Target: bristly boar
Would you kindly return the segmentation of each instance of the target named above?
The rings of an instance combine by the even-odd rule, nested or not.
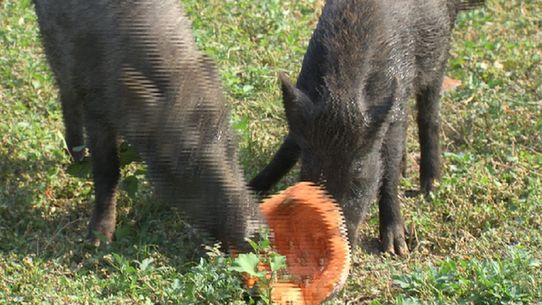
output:
[[[452,0],[328,0],[311,39],[295,88],[284,75],[280,76],[285,111],[290,132],[271,162],[249,185],[258,192],[265,192],[290,170],[300,156],[302,161],[300,179],[323,183],[342,206],[348,227],[351,244],[355,244],[357,227],[364,218],[372,201],[379,197],[380,240],[384,251],[400,254],[408,252],[398,196],[401,160],[405,144],[407,121],[407,100],[412,94],[416,96],[418,112],[419,137],[421,145],[421,189],[426,193],[431,191],[434,180],[439,177],[440,154],[438,141],[439,121],[439,95],[448,57],[451,33],[458,11],[484,3],[480,1],[463,2]]]
[[[224,246],[245,247],[245,238],[254,234],[260,224],[260,217],[255,200],[246,186],[237,160],[236,145],[229,123],[229,114],[218,76],[212,61],[197,50],[189,22],[176,0],[135,0],[125,1],[103,0],[34,0],[45,52],[59,87],[68,147],[74,158],[79,159],[82,155],[73,149],[84,144],[83,129],[87,132],[87,142],[91,155],[96,201],[89,227],[89,237],[93,243],[98,244],[97,231],[109,240],[113,238],[116,220],[115,195],[120,174],[117,140],[121,136],[134,146],[147,164],[151,181],[159,198],[181,209],[191,221],[222,242]]]

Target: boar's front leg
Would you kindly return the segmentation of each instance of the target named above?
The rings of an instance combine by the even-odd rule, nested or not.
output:
[[[117,185],[120,177],[118,149],[117,142],[117,134],[115,128],[109,124],[100,116],[88,114],[88,110],[85,114],[87,133],[88,131],[89,145],[92,161],[92,165],[95,194],[95,203],[91,219],[89,225],[89,233],[88,237],[91,243],[97,246],[101,243],[96,233],[102,234],[109,243],[112,240],[115,228],[116,220],[116,199],[115,197]]]
[[[386,135],[381,152],[382,152],[383,169],[382,184],[380,189],[379,208],[380,234],[380,238],[383,251],[400,255],[404,255],[408,253],[408,249],[405,238],[405,228],[400,209],[400,203],[398,197],[398,187],[400,176],[400,168],[403,155],[406,135],[406,121],[397,121],[390,124],[389,128]]]
[[[296,163],[300,154],[300,148],[291,136],[287,136],[271,162],[255,177],[250,181],[249,185],[254,192],[265,193],[285,175],[287,174]]]
[[[84,156],[84,150],[74,148],[81,148],[84,144],[83,129],[82,100],[81,96],[70,89],[62,88],[66,90],[60,90],[60,99],[62,107],[65,129],[65,139],[69,153],[74,161],[77,162],[82,160]]]
[[[406,145],[405,146],[403,150],[403,154],[401,162],[400,167],[401,174],[403,178],[407,178],[407,161],[408,153]]]
[[[439,116],[439,102],[443,76],[433,81],[431,85],[420,89],[416,95],[416,101],[418,112],[417,117],[417,121],[419,129],[419,139],[421,152],[420,163],[420,184],[422,193],[428,195],[433,189],[433,182],[440,177],[440,159],[439,136],[440,119]]]

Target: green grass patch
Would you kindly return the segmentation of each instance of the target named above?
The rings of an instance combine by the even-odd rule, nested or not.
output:
[[[542,273],[541,262],[523,250],[519,250],[511,247],[504,254],[492,259],[459,259],[455,260],[447,259],[439,263],[437,267],[417,267],[412,273],[394,276],[393,284],[399,287],[400,292],[396,299],[398,303],[409,304],[424,304],[423,299],[431,299],[433,304],[530,304],[542,297],[539,287],[542,280],[539,275]]]
[[[405,258],[388,257],[377,252],[378,224],[375,206],[367,223],[362,226],[360,246],[354,252],[352,272],[345,289],[331,304],[541,304],[542,213],[542,41],[540,1],[488,0],[487,8],[460,15],[454,34],[448,76],[462,81],[462,86],[442,97],[442,120],[443,176],[429,204],[420,197],[401,199],[405,221],[411,234],[411,255]],[[216,249],[201,247],[199,234],[184,221],[182,214],[156,203],[144,174],[145,168],[125,149],[122,186],[118,198],[118,220],[117,239],[111,246],[94,249],[84,243],[93,196],[88,167],[72,165],[64,149],[63,126],[57,91],[43,54],[31,1],[0,0],[0,192],[0,304],[247,304],[249,298],[236,271],[231,270],[232,260],[216,253]],[[182,0],[193,25],[198,46],[217,62],[232,111],[232,123],[239,136],[240,159],[248,179],[264,166],[278,147],[287,130],[276,73],[283,70],[295,79],[323,2],[319,0],[219,1]],[[418,188],[419,151],[414,116],[408,136],[407,177],[403,178],[401,192]],[[295,170],[276,187],[277,191],[297,180]]]

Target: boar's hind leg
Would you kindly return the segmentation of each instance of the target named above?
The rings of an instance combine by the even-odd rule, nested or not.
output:
[[[65,138],[68,150],[72,158],[76,162],[81,161],[84,156],[84,151],[82,148],[84,144],[83,129],[83,121],[81,97],[70,90],[61,90],[61,100],[65,128]]]
[[[300,153],[300,148],[290,136],[287,136],[271,162],[254,178],[250,181],[249,186],[255,191],[259,193],[265,193],[285,175],[288,173],[298,160]]]
[[[440,92],[442,84],[442,76],[426,88],[421,88],[416,95],[416,101],[418,110],[417,119],[419,130],[419,137],[421,153],[420,162],[420,185],[422,193],[426,195],[432,191],[433,187],[433,182],[440,177],[440,160],[439,137],[439,104]]]
[[[408,249],[405,238],[405,229],[400,210],[400,203],[398,197],[398,187],[400,176],[400,166],[404,151],[405,139],[406,122],[400,121],[391,124],[388,130],[383,144],[382,151],[383,171],[382,184],[380,190],[379,206],[380,236],[383,251],[403,255],[408,254]]]
[[[103,119],[86,117],[89,146],[92,159],[92,165],[95,193],[96,200],[89,226],[89,239],[92,244],[96,245],[100,245],[100,240],[96,233],[103,235],[108,242],[112,240],[116,222],[116,202],[115,197],[116,189],[120,175],[117,141],[117,136],[114,127],[104,123]]]

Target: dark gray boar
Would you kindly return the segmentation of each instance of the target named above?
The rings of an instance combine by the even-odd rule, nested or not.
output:
[[[117,139],[121,136],[134,146],[147,164],[151,181],[159,198],[180,208],[191,221],[222,242],[223,246],[244,247],[244,239],[256,232],[260,222],[257,204],[246,186],[237,160],[236,145],[229,123],[229,114],[213,62],[196,49],[189,20],[185,17],[177,0],[136,0],[126,1],[104,0],[34,0],[45,52],[59,87],[68,147],[75,159],[81,158],[74,148],[83,144],[83,129],[86,129],[88,146],[91,154],[96,201],[89,227],[89,237],[93,243],[98,244],[97,231],[111,241],[114,234],[116,219],[115,194],[120,175]]]
[[[284,108],[290,132],[271,162],[250,184],[255,191],[265,192],[290,170],[300,156],[302,161],[300,179],[323,183],[342,206],[346,218],[351,244],[357,239],[357,227],[364,218],[372,201],[378,196],[379,203],[380,237],[384,251],[400,254],[408,253],[398,197],[401,160],[405,145],[407,122],[407,100],[412,95],[416,96],[418,112],[419,137],[421,145],[421,186],[424,193],[431,191],[434,178],[438,178],[440,158],[438,139],[439,123],[439,96],[449,52],[451,32],[458,12],[478,5],[484,1],[462,2],[450,0],[328,0],[309,44],[295,88],[285,76],[281,75]]]

